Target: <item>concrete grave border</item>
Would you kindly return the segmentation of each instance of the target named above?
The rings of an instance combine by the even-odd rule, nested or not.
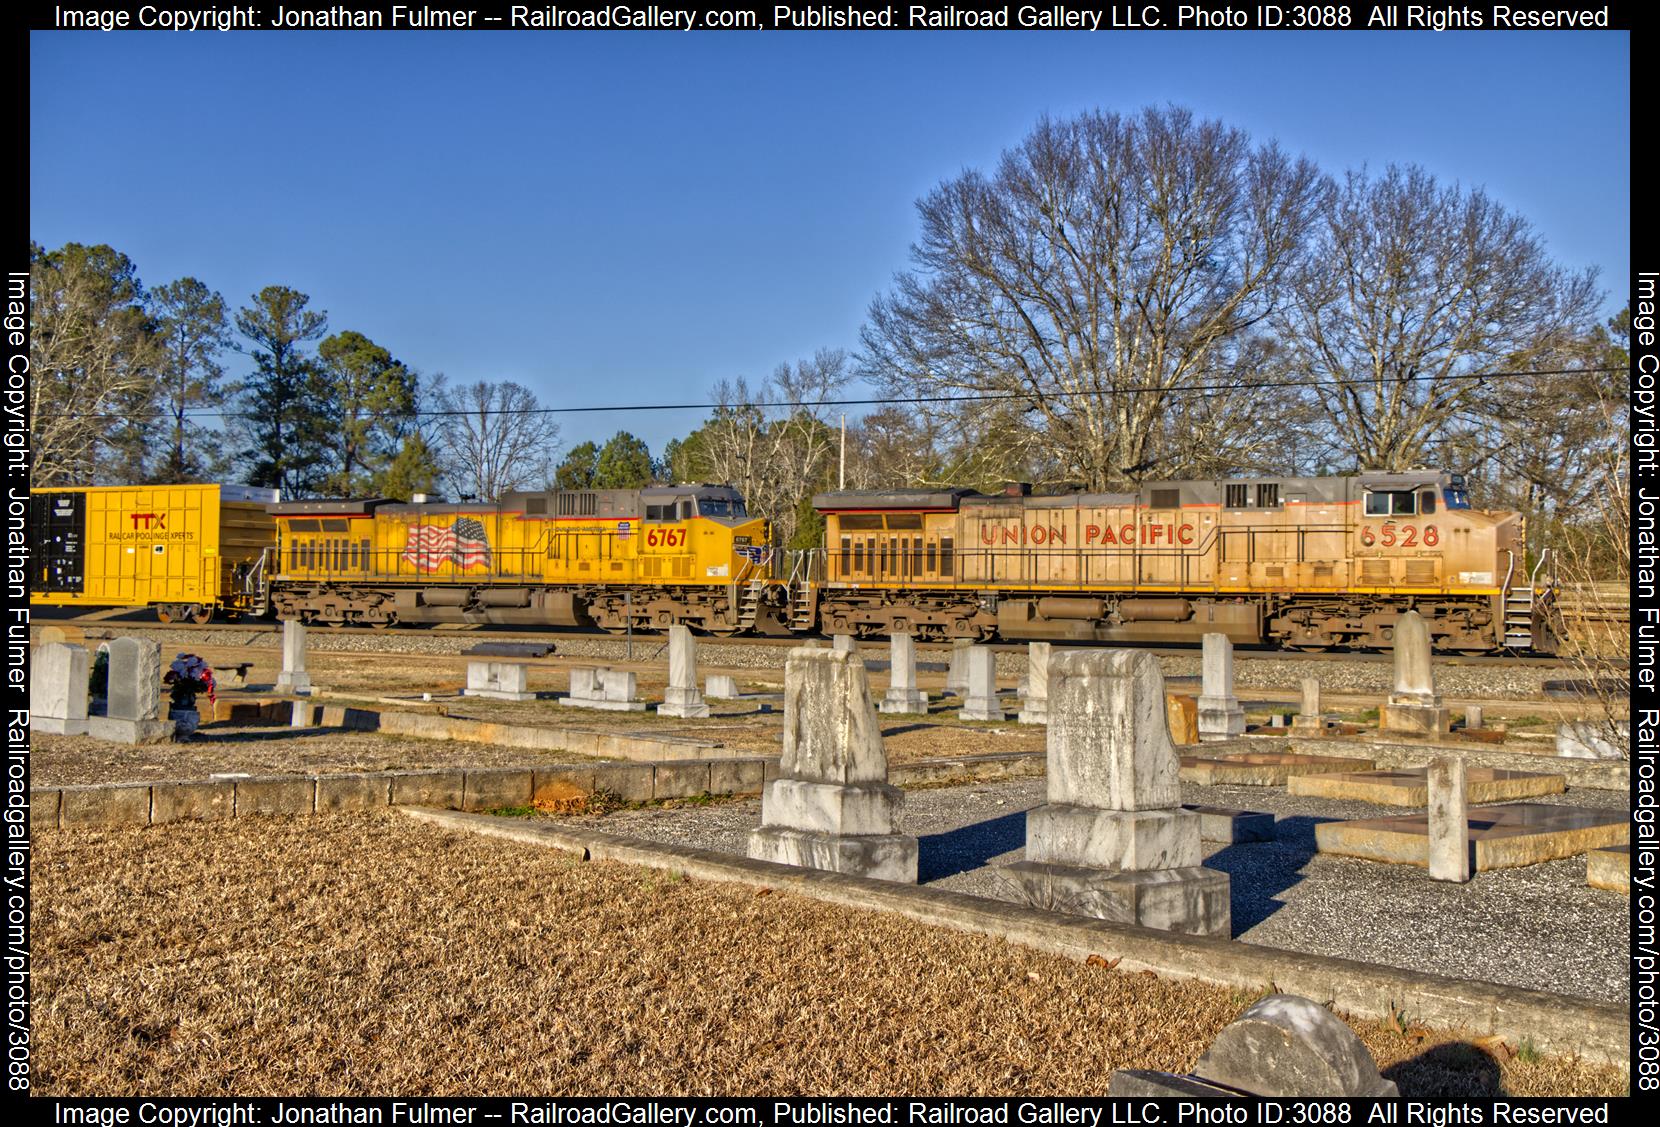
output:
[[[757,794],[778,772],[778,758],[746,757],[672,760],[650,763],[592,761],[578,764],[526,764],[497,767],[260,776],[75,785],[30,789],[30,831],[58,828],[109,828],[263,815],[304,815],[393,806],[444,804],[469,811],[530,804],[541,788],[560,781],[588,791],[605,788],[629,803],[715,795]],[[922,761],[894,766],[889,773],[895,785],[926,785],[958,780],[988,781],[1042,775],[1043,754],[1018,752]]]
[[[1225,939],[1154,930],[1050,912],[942,890],[767,862],[700,849],[650,842],[581,827],[556,827],[483,815],[405,806],[400,812],[424,822],[572,853],[586,861],[612,861],[679,873],[690,878],[782,889],[829,903],[893,913],[927,924],[988,936],[1080,961],[1094,955],[1120,959],[1119,972],[1150,971],[1165,978],[1199,980],[1251,991],[1265,987],[1330,1003],[1338,1012],[1385,1020],[1403,1012],[1418,1023],[1480,1034],[1498,1034],[1518,1044],[1529,1041],[1540,1051],[1630,1067],[1630,1013],[1626,1006],[1331,957],[1279,950]]]

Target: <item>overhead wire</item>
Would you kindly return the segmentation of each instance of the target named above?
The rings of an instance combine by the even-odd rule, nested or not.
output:
[[[727,407],[761,409],[1009,402],[1031,399],[1034,395],[1024,392],[993,392],[942,395],[762,401],[671,403],[493,409],[427,409],[396,413],[397,419],[459,417],[483,414],[491,416],[699,410],[709,411]],[[1238,391],[1347,386],[1368,386],[1436,380],[1494,380],[1541,376],[1608,374],[1630,370],[1626,367],[1581,367],[1577,368],[1493,371],[1449,374],[1432,377],[1418,375],[1320,380],[1293,379],[1216,384],[1135,385],[1098,391],[1057,389],[1043,392],[1044,397],[1066,399],[1107,394],[1128,395],[1150,393],[1229,393]],[[161,411],[147,415],[128,412],[110,413],[41,412],[35,418],[69,417],[112,420],[177,419],[177,412]],[[246,411],[186,411],[186,419],[263,418],[263,413]]]

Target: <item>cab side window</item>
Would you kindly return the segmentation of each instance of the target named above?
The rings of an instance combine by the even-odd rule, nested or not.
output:
[[[1370,516],[1409,516],[1417,514],[1417,494],[1411,491],[1380,491],[1368,493],[1365,498],[1365,515]]]

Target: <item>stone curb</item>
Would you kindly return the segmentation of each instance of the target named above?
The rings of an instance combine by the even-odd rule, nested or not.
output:
[[[1500,750],[1476,744],[1400,743],[1360,741],[1334,737],[1296,737],[1284,740],[1282,750],[1297,753],[1373,760],[1378,769],[1427,767],[1434,759],[1456,754],[1470,765],[1530,772],[1548,772],[1562,775],[1568,786],[1588,789],[1629,791],[1631,782],[1629,763]],[[1249,737],[1228,745],[1209,745],[1207,754],[1218,758],[1234,751],[1267,751],[1260,737]]]
[[[1337,958],[1286,951],[1224,939],[1150,930],[1050,912],[957,893],[755,860],[688,847],[654,843],[595,830],[547,826],[489,816],[407,806],[400,811],[421,821],[572,853],[584,860],[611,861],[673,871],[695,878],[777,888],[843,906],[891,912],[931,925],[996,937],[1027,947],[1083,961],[1091,955],[1120,959],[1119,971],[1148,971],[1173,979],[1192,979],[1248,990],[1268,988],[1328,1003],[1342,1013],[1387,1020],[1403,1013],[1408,1021],[1483,1035],[1498,1034],[1519,1045],[1529,1041],[1545,1054],[1569,1055],[1630,1068],[1630,1014],[1626,1007],[1529,989],[1472,981]]]
[[[467,810],[529,805],[541,789],[558,781],[588,792],[604,788],[630,803],[715,795],[757,794],[777,772],[777,758],[747,757],[636,763],[537,764],[486,768],[243,777],[31,788],[30,831],[58,828],[104,828],[263,815],[302,815],[391,806],[436,805]],[[965,778],[988,781],[1042,773],[1043,755],[1031,753],[1005,753],[898,764],[889,774],[896,786]]]

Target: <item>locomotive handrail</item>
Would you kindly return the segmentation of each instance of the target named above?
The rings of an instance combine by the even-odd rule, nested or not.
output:
[[[1557,587],[1556,576],[1556,567],[1553,549],[1546,547],[1541,550],[1541,554],[1530,575],[1529,582],[1537,594],[1539,585],[1538,580],[1540,573],[1549,561],[1549,576],[1548,589],[1553,590]]]
[[[1508,597],[1515,568],[1516,554],[1511,548],[1498,549],[1504,551],[1508,559],[1508,563],[1505,577],[1501,585],[1501,596]]]

